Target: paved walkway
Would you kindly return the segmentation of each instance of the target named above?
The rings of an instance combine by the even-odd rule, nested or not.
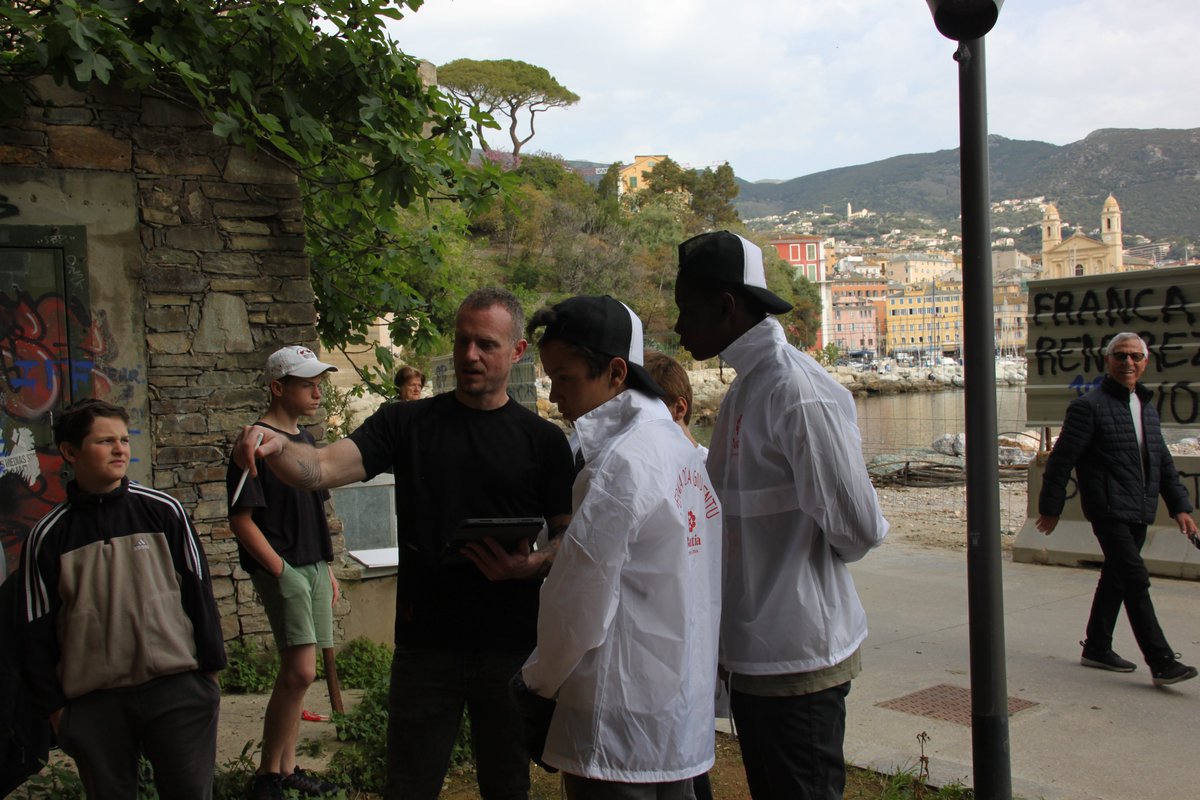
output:
[[[1114,650],[1140,665],[1133,674],[1117,674],[1079,666],[1079,648],[1098,571],[1016,563],[1006,560],[1003,566],[1008,695],[1038,704],[1010,716],[1009,729],[1014,797],[1047,799],[1166,800],[1200,796],[1200,678],[1162,689],[1153,687],[1124,617],[1118,622]],[[927,732],[933,782],[970,781],[972,760],[970,727],[876,705],[941,684],[970,688],[965,554],[888,542],[851,568],[870,620],[870,635],[863,649],[864,670],[848,698],[846,757],[853,764],[889,771],[916,765],[920,751],[917,734]],[[1200,664],[1200,582],[1155,578],[1151,593],[1166,635],[1185,663]]]

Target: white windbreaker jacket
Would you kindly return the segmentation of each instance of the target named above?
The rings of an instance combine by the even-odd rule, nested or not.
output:
[[[853,397],[811,358],[788,344],[779,321],[769,316],[720,353],[738,373],[720,406],[707,463],[723,507],[725,526],[721,663],[728,671],[750,675],[770,675],[812,671],[835,665],[852,655],[867,635],[866,617],[847,566],[883,541],[888,529],[864,463]]]
[[[525,683],[540,696],[558,698],[543,757],[545,762],[571,774],[608,781],[657,783],[687,779],[710,769],[714,759],[714,703],[720,599],[721,509],[699,453],[675,425],[661,400],[629,389],[575,421],[585,464],[574,485],[574,515],[541,592],[537,646],[522,670]]]

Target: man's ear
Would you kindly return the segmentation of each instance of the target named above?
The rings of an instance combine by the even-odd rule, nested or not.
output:
[[[729,323],[733,321],[737,313],[739,304],[738,299],[733,293],[726,291],[722,291],[719,295],[719,317],[720,323]]]
[[[669,406],[673,421],[678,422],[684,419],[688,412],[688,402],[685,397],[681,396],[675,398]]]
[[[629,370],[628,365],[625,359],[619,357],[615,357],[611,359],[609,366],[609,379],[611,387],[623,386],[627,384]]]
[[[528,341],[522,337],[516,344],[514,350],[514,354],[512,358],[512,363],[517,363],[525,352],[528,346]]]
[[[269,390],[272,398],[277,398],[282,396],[284,388],[281,380],[276,379],[271,381],[269,385]]]
[[[61,442],[58,446],[59,451],[65,461],[69,464],[73,466],[77,458],[78,452],[74,445],[68,442]]]

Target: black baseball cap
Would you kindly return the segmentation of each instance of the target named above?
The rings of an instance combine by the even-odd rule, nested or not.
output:
[[[610,296],[576,296],[554,305],[555,319],[546,326],[542,339],[563,341],[588,348],[595,352],[624,359],[628,365],[630,385],[657,397],[663,397],[666,393],[644,368],[643,328],[641,320],[629,307]]]
[[[794,307],[767,289],[761,249],[747,239],[731,232],[723,230],[698,235],[679,245],[679,273],[691,275],[742,287],[762,304],[765,309],[773,314],[785,313]]]

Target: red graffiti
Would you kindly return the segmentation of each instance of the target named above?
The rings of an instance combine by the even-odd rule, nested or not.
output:
[[[104,368],[116,353],[104,312],[93,314],[80,305],[66,302],[61,294],[48,293],[36,299],[24,290],[15,287],[12,294],[0,292],[0,435],[6,437],[0,445],[0,529],[0,539],[9,571],[15,568],[23,540],[34,523],[66,496],[61,476],[63,462],[51,439],[51,415],[79,396],[106,397],[113,386]],[[40,475],[34,479],[3,469],[8,457],[12,455],[17,429],[28,429],[34,440]],[[68,344],[69,335],[78,340]]]

